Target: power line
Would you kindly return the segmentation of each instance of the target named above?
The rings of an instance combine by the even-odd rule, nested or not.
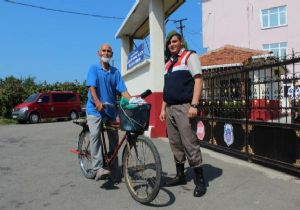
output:
[[[180,30],[180,33],[182,37],[184,37],[183,32],[183,28],[185,28],[185,24],[184,26],[182,22],[187,20],[187,18],[185,18],[183,19],[176,20],[170,19],[166,19],[165,21],[165,25],[170,21],[171,21],[175,24],[179,23],[179,26],[177,27],[176,28]]]
[[[19,5],[23,6],[30,7],[37,9],[45,10],[49,11],[65,13],[76,15],[81,15],[93,17],[99,18],[112,19],[117,19],[121,20],[126,19],[122,17],[106,16],[95,14],[91,14],[87,13],[77,12],[65,10],[56,9],[40,6],[36,5],[28,4],[23,3],[9,0],[2,0],[8,3]]]
[[[179,21],[179,27],[175,27],[180,30],[181,36],[184,37],[183,32],[183,28],[185,28],[185,27],[182,23],[182,22],[187,20],[187,18],[182,19],[176,20],[175,19],[174,23],[178,23]]]

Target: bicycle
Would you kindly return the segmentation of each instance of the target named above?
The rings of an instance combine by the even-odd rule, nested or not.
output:
[[[138,122],[140,119],[133,119],[137,117],[132,115],[138,115],[138,111],[130,110],[128,114],[119,104],[120,124],[121,130],[125,131],[125,133],[112,153],[108,151],[104,133],[109,129],[119,130],[119,128],[116,124],[112,124],[108,119],[102,119],[100,132],[103,148],[103,159],[106,166],[110,167],[116,158],[122,145],[126,142],[122,154],[122,173],[124,177],[127,188],[134,199],[143,204],[147,204],[154,200],[158,194],[160,189],[162,174],[161,160],[158,152],[152,140],[142,135],[148,127],[149,121],[149,115],[151,106],[148,104],[150,107],[148,111],[148,116],[138,116],[146,119],[141,119],[145,121],[142,125]],[[86,119],[78,119],[73,121],[73,122],[82,126],[83,128],[79,136],[77,150],[75,152],[78,156],[81,171],[86,178],[91,179],[95,177],[96,173],[92,168],[90,151],[89,130]],[[151,94],[150,89],[140,95],[144,98]],[[138,109],[142,109],[142,106],[138,106]],[[105,106],[109,105],[110,104],[105,104]]]

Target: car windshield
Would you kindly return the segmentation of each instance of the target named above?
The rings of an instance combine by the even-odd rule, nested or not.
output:
[[[23,102],[25,103],[34,102],[39,94],[37,93],[31,95]]]

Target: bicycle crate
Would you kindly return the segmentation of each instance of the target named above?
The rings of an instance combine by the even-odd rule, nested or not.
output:
[[[139,105],[135,108],[129,109],[120,108],[119,111],[120,125],[120,129],[124,131],[137,132],[142,132],[148,129],[149,123],[151,105],[149,104],[142,104],[144,105]]]

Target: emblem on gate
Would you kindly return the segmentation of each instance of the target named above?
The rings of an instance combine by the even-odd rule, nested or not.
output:
[[[225,124],[224,127],[224,141],[227,145],[229,147],[232,143],[233,145],[234,140],[233,131],[233,126],[230,124]]]
[[[296,98],[297,100],[300,96],[300,87],[297,87],[295,90],[294,86],[290,86],[292,87],[289,87],[287,94],[292,100]]]
[[[205,130],[204,125],[202,121],[199,121],[197,124],[197,136],[199,140],[203,140],[205,135]]]

